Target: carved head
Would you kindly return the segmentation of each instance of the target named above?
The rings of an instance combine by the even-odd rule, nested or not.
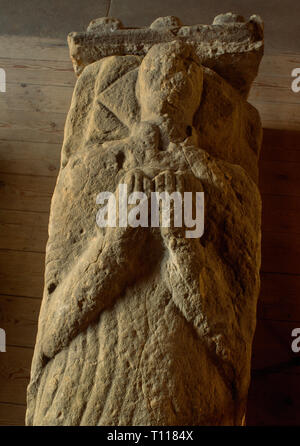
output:
[[[153,122],[159,124],[166,119],[169,123],[169,131],[174,134],[175,132],[179,138],[186,136],[186,128],[192,127],[194,115],[200,104],[203,84],[203,70],[193,48],[179,41],[175,41],[166,43],[154,45],[144,58],[139,69],[136,94],[140,103],[141,111],[141,120]]]

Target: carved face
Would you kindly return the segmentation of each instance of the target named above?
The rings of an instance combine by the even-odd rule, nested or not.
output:
[[[151,48],[140,66],[137,85],[137,94],[141,108],[141,119],[147,121],[157,121],[162,117],[168,117],[172,122],[180,123],[184,126],[192,125],[193,117],[200,104],[203,80],[203,71],[191,49],[177,41],[156,45]]]

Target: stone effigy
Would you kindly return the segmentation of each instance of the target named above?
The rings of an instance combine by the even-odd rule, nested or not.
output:
[[[105,18],[92,21],[86,33],[70,33],[69,38],[70,52],[78,78],[66,123],[60,171],[52,201],[46,257],[45,285],[28,395],[27,425],[242,425],[244,421],[250,376],[251,347],[256,321],[256,306],[259,289],[261,202],[257,185],[258,173],[257,166],[262,134],[258,112],[246,99],[263,53],[263,27],[259,17],[253,16],[247,21],[230,13],[217,16],[212,25],[183,26],[176,17],[159,18],[147,29],[124,29],[118,20]],[[126,184],[129,192],[142,192],[149,198],[152,192],[204,191],[205,200],[205,232],[200,238],[186,238],[184,227],[100,227],[96,225],[97,195],[102,191],[117,192],[121,184]]]

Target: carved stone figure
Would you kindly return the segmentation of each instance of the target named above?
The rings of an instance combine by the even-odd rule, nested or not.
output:
[[[46,257],[45,286],[28,395],[27,425],[241,425],[244,419],[250,375],[251,346],[256,322],[256,305],[259,289],[261,200],[257,186],[257,163],[261,141],[261,125],[257,111],[245,100],[262,55],[262,23],[255,15],[247,23],[239,16],[226,14],[217,17],[211,26],[183,27],[175,17],[159,18],[146,30],[127,30],[115,19],[98,19],[89,26],[87,33],[74,33],[69,36],[70,51],[79,75],[66,123],[60,171],[52,201]],[[120,184],[127,184],[129,193],[133,191],[144,192],[148,198],[153,191],[203,191],[205,198],[205,230],[202,238],[186,238],[184,227],[114,227],[100,228],[96,225],[97,195],[102,191],[117,192]]]

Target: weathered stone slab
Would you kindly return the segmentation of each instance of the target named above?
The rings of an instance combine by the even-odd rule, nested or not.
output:
[[[27,425],[243,425],[250,375],[251,346],[256,322],[256,306],[259,289],[261,202],[257,184],[257,164],[261,141],[261,127],[258,113],[244,98],[251,83],[244,70],[253,29],[261,29],[260,21],[244,23],[240,17],[225,15],[216,19],[211,27],[183,29],[175,17],[159,18],[142,36],[139,50],[133,49],[137,42],[134,31],[120,30],[118,20],[99,19],[90,24],[88,33],[79,36],[75,47],[79,55],[87,55],[81,66],[65,128],[60,171],[52,201],[46,257],[45,286],[28,395]],[[111,193],[118,196],[124,184],[130,193],[142,194],[147,204],[154,192],[178,193],[187,202],[184,192],[205,193],[204,234],[199,238],[187,237],[187,220],[183,225],[134,227],[129,225],[98,227],[96,223],[98,193]],[[213,66],[204,65],[199,49],[213,47],[217,35],[226,51],[219,57],[212,56]],[[261,58],[262,38],[260,33],[252,78]],[[239,57],[228,57],[227,48],[239,48]],[[171,40],[170,32],[177,23],[178,27]],[[126,211],[130,213],[136,209],[129,203]],[[205,43],[201,48],[200,33]],[[177,38],[179,32],[187,38]],[[99,40],[103,36],[103,50]]]

